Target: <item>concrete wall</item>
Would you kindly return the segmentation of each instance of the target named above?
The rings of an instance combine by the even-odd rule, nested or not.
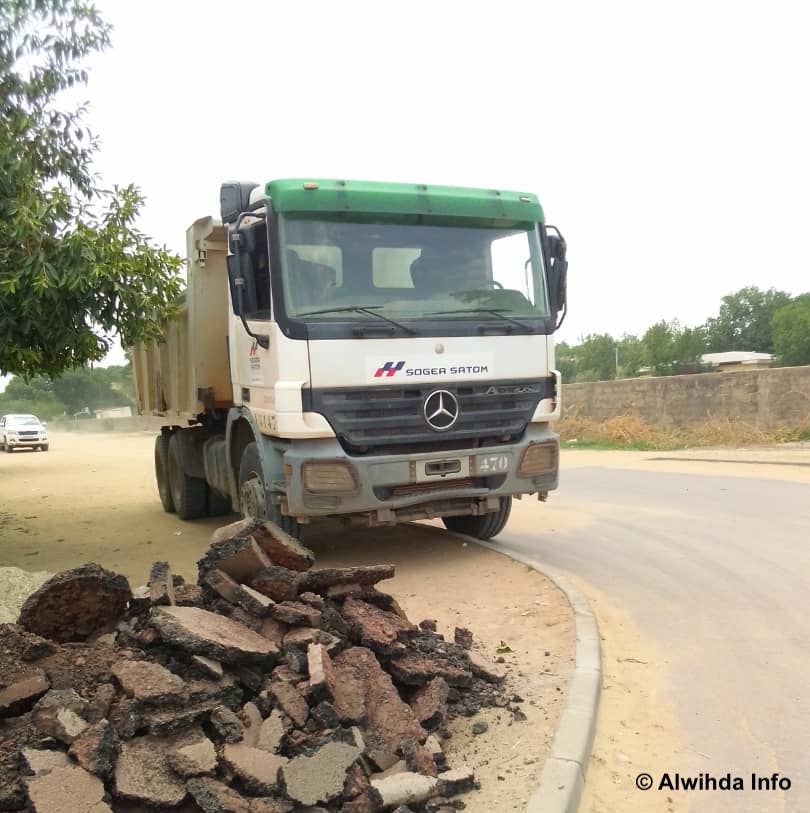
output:
[[[810,366],[758,370],[647,378],[563,385],[563,415],[574,412],[596,420],[627,414],[637,415],[651,424],[666,428],[682,427],[714,418],[740,420],[767,432],[781,428],[810,428]]]

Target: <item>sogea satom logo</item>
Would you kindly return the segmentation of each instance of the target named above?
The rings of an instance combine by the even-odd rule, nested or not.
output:
[[[405,361],[401,361],[395,362],[391,361],[387,361],[382,367],[378,368],[374,374],[374,377],[393,377],[398,371],[402,370],[405,364]]]

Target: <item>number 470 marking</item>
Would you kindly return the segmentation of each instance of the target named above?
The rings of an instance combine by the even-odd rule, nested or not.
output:
[[[509,464],[509,459],[507,455],[493,455],[478,458],[478,470],[481,472],[502,472],[508,470]]]

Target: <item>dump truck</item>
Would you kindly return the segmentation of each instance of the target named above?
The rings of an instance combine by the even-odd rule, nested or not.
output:
[[[155,444],[155,474],[162,507],[186,520],[232,512],[272,520],[296,538],[311,521],[327,517],[368,527],[439,517],[447,528],[487,540],[505,528],[514,496],[535,495],[543,501],[558,484],[559,440],[550,423],[560,415],[560,375],[554,368],[554,333],[566,314],[567,247],[559,230],[547,224],[535,194],[500,190],[319,179],[283,179],[266,183],[228,182],[220,186],[221,218],[198,218],[187,231],[187,284],[174,319],[159,340],[135,347],[133,355],[139,413],[160,416],[162,427]]]

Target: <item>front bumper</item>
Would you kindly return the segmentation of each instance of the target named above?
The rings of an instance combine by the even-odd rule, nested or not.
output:
[[[17,448],[25,448],[36,447],[48,444],[48,436],[40,436],[37,438],[18,438],[6,437],[5,442],[8,447]]]
[[[295,441],[284,452],[285,493],[281,500],[283,513],[300,518],[353,515],[364,518],[367,524],[385,524],[431,517],[478,514],[497,510],[500,497],[535,493],[544,494],[558,486],[558,438],[545,423],[530,423],[520,442],[506,445],[404,455],[348,456],[335,438]],[[354,469],[356,488],[351,494],[316,494],[306,490],[303,475],[304,463],[341,461],[350,464]],[[525,449],[530,445],[544,442],[554,445],[553,468],[534,477],[521,477],[518,471]],[[426,476],[425,463],[448,463],[459,463],[459,471],[443,476]],[[267,497],[278,500],[278,489]]]

